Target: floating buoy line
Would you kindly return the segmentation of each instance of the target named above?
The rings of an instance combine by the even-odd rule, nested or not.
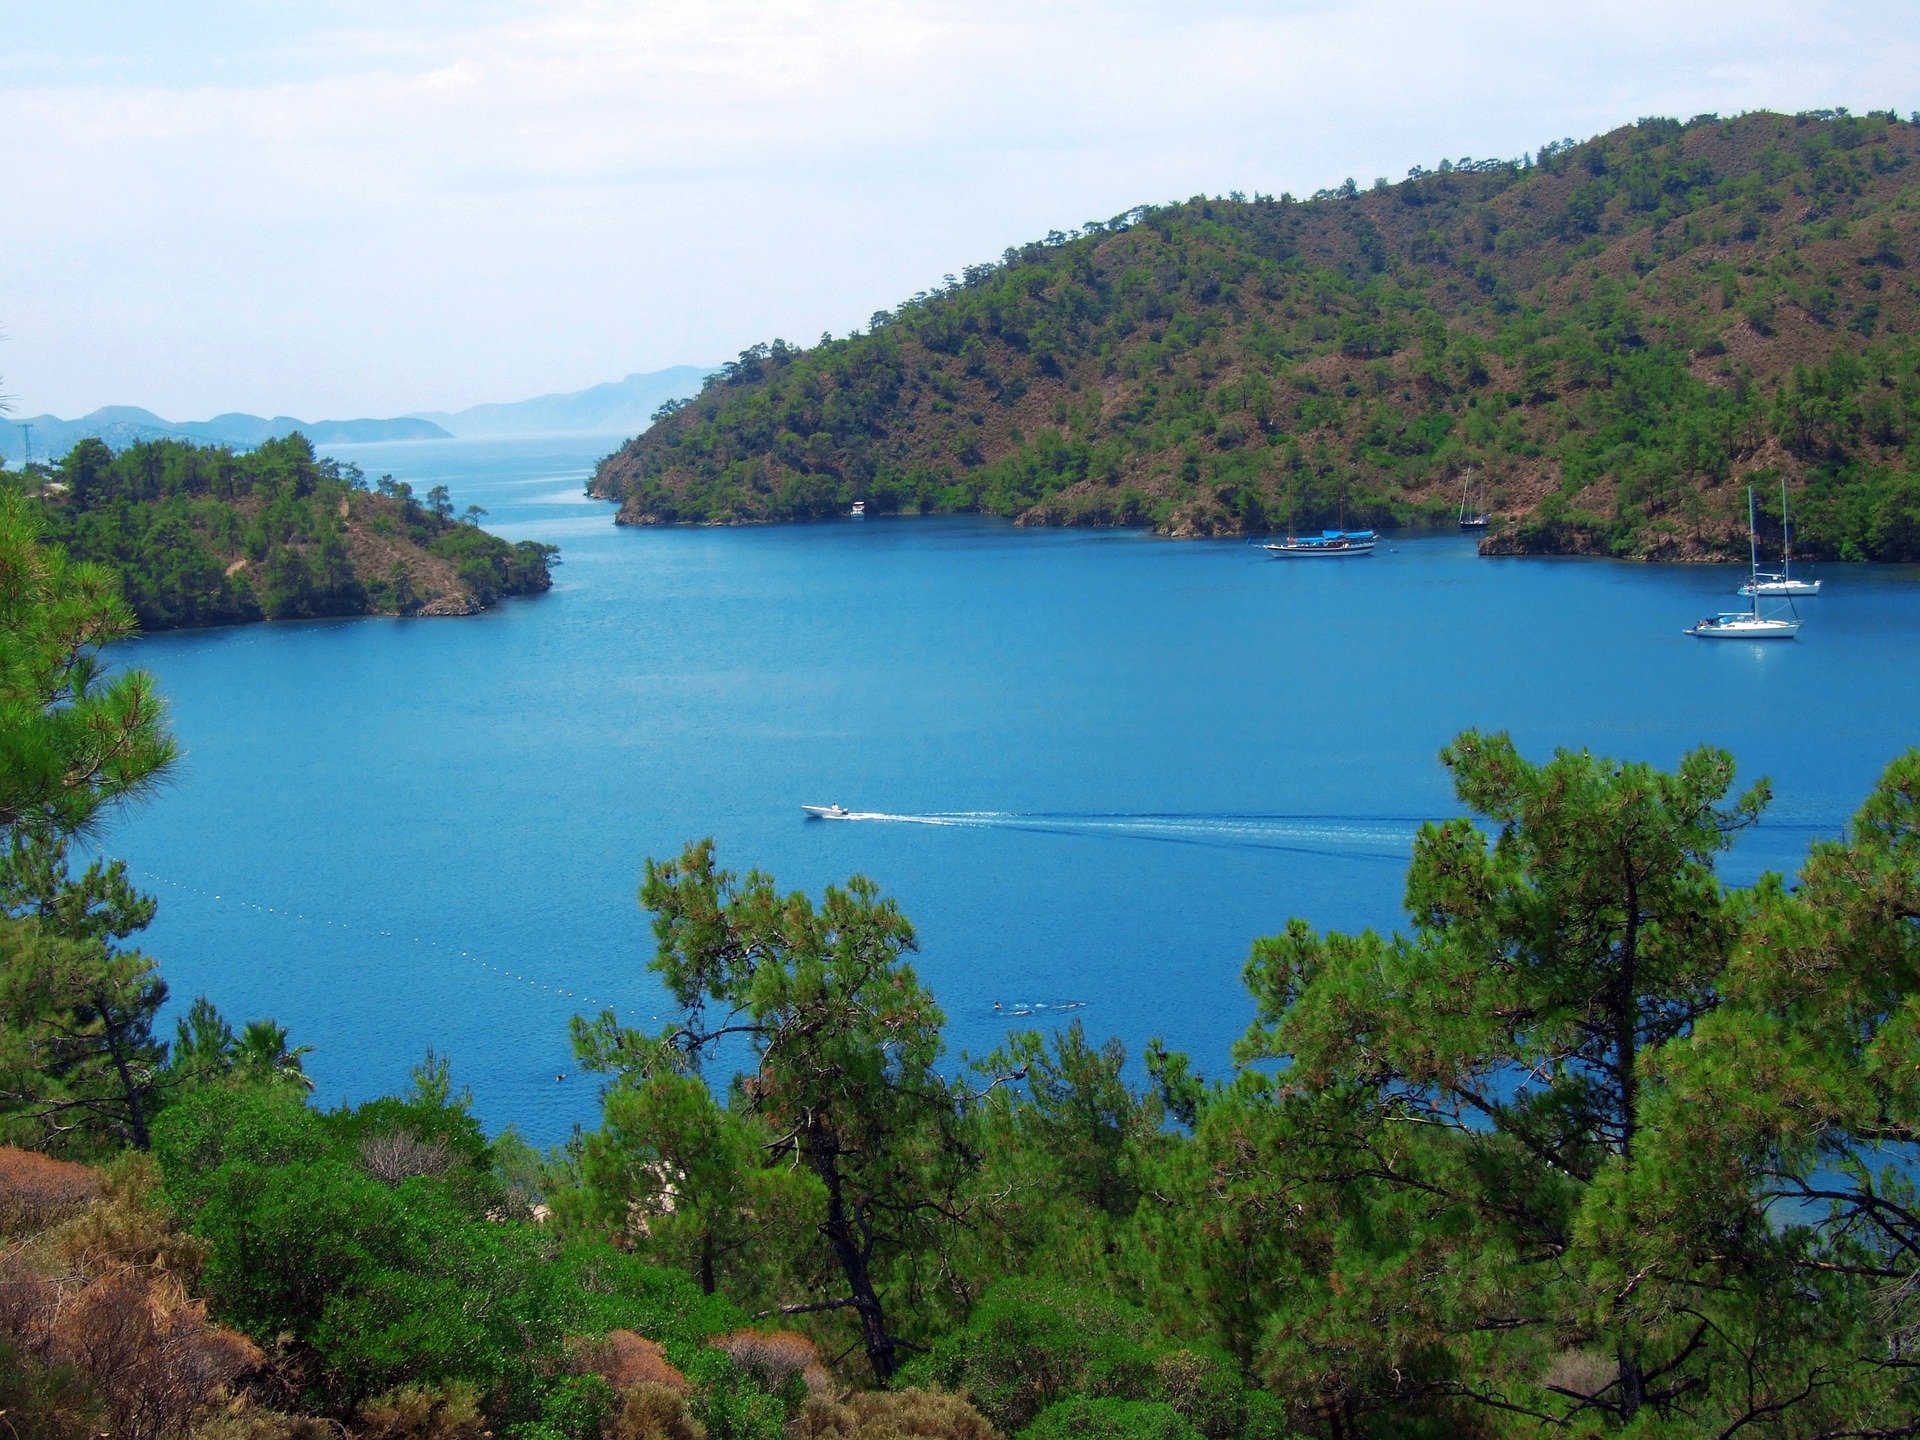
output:
[[[397,935],[389,929],[369,929],[325,916],[311,916],[288,907],[273,906],[189,883],[177,881],[148,870],[129,866],[129,872],[146,884],[165,888],[178,894],[195,896],[206,902],[248,911],[284,921],[335,928],[363,940],[395,941],[433,951],[443,958],[459,960],[498,981],[513,983],[596,1011],[605,1007],[600,998],[517,971],[506,964],[467,949],[445,945],[432,937]]]

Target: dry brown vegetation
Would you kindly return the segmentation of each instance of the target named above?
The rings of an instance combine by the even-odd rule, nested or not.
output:
[[[597,1340],[586,1339],[575,1341],[570,1348],[575,1373],[599,1375],[616,1390],[624,1390],[639,1384],[650,1384],[685,1393],[690,1387],[684,1375],[666,1359],[664,1347],[629,1330],[617,1329]]]
[[[985,1417],[963,1397],[944,1391],[911,1388],[890,1392],[860,1392],[836,1401],[817,1396],[810,1397],[792,1428],[796,1440],[999,1440],[999,1434]]]
[[[178,1440],[228,1395],[231,1384],[261,1363],[261,1354],[249,1340],[210,1321],[203,1304],[189,1296],[187,1285],[196,1271],[201,1247],[176,1231],[155,1197],[157,1178],[145,1157],[130,1157],[104,1173],[12,1149],[0,1152],[0,1211],[9,1217],[6,1247],[0,1251],[0,1343],[14,1355],[25,1385],[67,1371],[79,1382],[56,1398],[40,1389],[34,1421],[44,1435],[84,1434],[95,1424],[120,1440]]]

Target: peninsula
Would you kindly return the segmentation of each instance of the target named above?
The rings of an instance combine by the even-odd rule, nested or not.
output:
[[[981,512],[1032,524],[1147,525],[1174,536],[1238,535],[1299,526],[1446,523],[1472,467],[1475,506],[1495,514],[1484,550],[1706,560],[1746,554],[1745,486],[1792,487],[1796,556],[1920,560],[1920,484],[1904,449],[1920,418],[1916,215],[1920,127],[1891,113],[1824,112],[1645,121],[1581,143],[1558,141],[1518,160],[1450,160],[1396,182],[1346,183],[1307,199],[1238,194],[1137,209],[1020,247],[874,316],[868,331],[803,349],[779,341],[752,347],[600,466],[589,489],[620,504],[624,524],[736,523],[828,517],[864,499],[867,513]]]
[[[547,591],[556,548],[531,541],[511,543],[480,529],[477,508],[457,518],[444,486],[418,498],[407,483],[384,477],[371,485],[357,467],[317,457],[306,436],[295,433],[242,453],[175,440],[142,441],[116,454],[99,439],[83,439],[51,473],[0,472],[0,485],[27,487],[37,502],[43,532],[77,559],[99,562],[115,572],[142,628],[150,631],[274,619],[364,615],[465,615],[486,608],[502,597]]]

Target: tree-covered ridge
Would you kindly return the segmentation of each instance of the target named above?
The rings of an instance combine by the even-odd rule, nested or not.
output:
[[[309,442],[298,433],[241,453],[169,439],[137,444],[116,455],[98,440],[81,441],[39,489],[47,534],[79,559],[98,562],[117,573],[141,626],[148,631],[273,619],[380,614],[458,615],[472,613],[506,596],[547,591],[553,548],[533,542],[510,543],[478,528],[476,507],[457,519],[443,486],[421,500],[406,483],[386,477],[370,486],[357,467],[317,458]]]
[[[980,511],[1037,523],[1147,523],[1171,534],[1241,533],[1297,525],[1442,521],[1459,505],[1470,466],[1474,504],[1501,516],[1488,548],[1689,558],[1743,551],[1746,483],[1776,497],[1783,476],[1795,490],[1796,549],[1814,557],[1920,559],[1920,479],[1911,450],[1920,422],[1916,209],[1920,127],[1886,113],[1649,120],[1584,143],[1558,142],[1519,162],[1448,162],[1398,183],[1340,187],[1308,199],[1238,196],[1141,209],[1015,250],[873,319],[871,331],[803,350],[779,342],[754,348],[600,467],[593,484],[631,524],[819,518],[865,498],[870,512]]]

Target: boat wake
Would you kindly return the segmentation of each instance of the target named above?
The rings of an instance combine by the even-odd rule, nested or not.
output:
[[[1083,838],[1295,853],[1340,858],[1406,862],[1424,817],[1214,813],[1206,814],[973,811],[909,813],[853,811],[844,820],[954,828],[1005,830]]]
[[[1338,859],[1408,863],[1425,816],[1244,813],[1141,813],[971,811],[908,813],[850,810],[841,820],[936,827],[1011,831],[1078,838],[1168,844],[1283,853]],[[1768,820],[1757,825],[1756,830],[1835,835],[1844,827],[1837,821]]]

